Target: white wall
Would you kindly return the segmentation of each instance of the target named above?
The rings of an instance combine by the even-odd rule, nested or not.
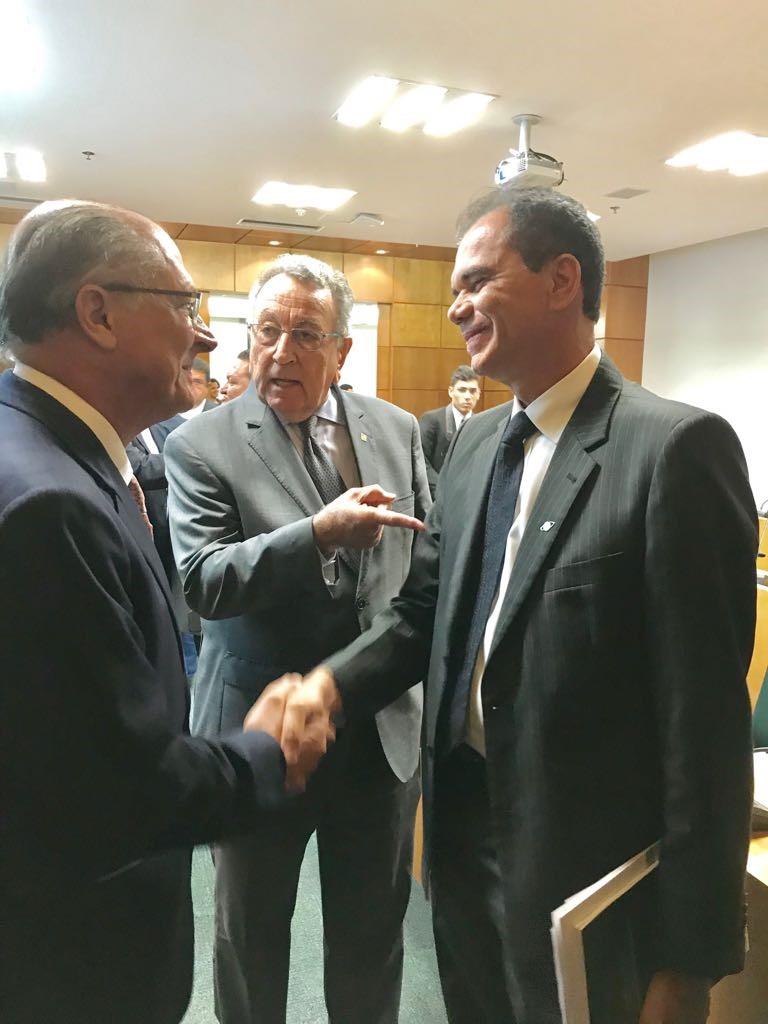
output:
[[[661,395],[718,412],[734,426],[744,448],[757,504],[768,500],[768,229],[651,255],[643,368],[643,385]]]

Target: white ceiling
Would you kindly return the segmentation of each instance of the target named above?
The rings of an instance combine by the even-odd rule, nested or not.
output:
[[[638,5],[619,0],[513,2],[438,0],[220,0],[134,0],[131,5],[92,0],[28,0],[29,13],[42,32],[46,60],[40,84],[26,92],[0,96],[0,150],[29,146],[43,150],[50,171],[47,185],[18,186],[18,194],[45,197],[72,195],[121,203],[161,220],[229,226],[243,216],[283,219],[288,210],[255,208],[249,197],[268,179],[353,188],[359,196],[323,221],[327,235],[450,245],[456,214],[470,197],[492,181],[493,170],[518,135],[511,118],[519,112],[536,112],[546,119],[533,131],[532,146],[564,160],[568,190],[598,214],[609,258],[619,259],[755,229],[768,225],[768,174],[744,179],[665,167],[664,160],[685,146],[733,127],[768,135],[768,4],[763,0],[650,0]],[[359,130],[345,129],[330,117],[352,85],[371,72],[499,95],[479,125],[448,139],[429,138],[416,131],[398,137],[373,125]],[[351,228],[347,222],[359,210],[380,213],[386,222],[382,228]],[[646,188],[650,193],[628,201],[605,199],[605,193],[624,187]],[[97,154],[90,163],[79,154],[87,148]]]

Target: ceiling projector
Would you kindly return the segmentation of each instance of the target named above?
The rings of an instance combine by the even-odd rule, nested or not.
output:
[[[520,126],[518,149],[510,149],[510,156],[503,159],[496,168],[494,179],[496,184],[520,188],[543,187],[557,187],[564,181],[563,164],[547,154],[536,152],[530,148],[530,128],[542,119],[536,115],[518,115],[513,121]]]

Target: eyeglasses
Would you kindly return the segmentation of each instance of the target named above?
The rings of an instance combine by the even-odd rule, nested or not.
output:
[[[286,330],[276,324],[267,323],[248,325],[257,344],[264,349],[274,349],[281,338],[287,334],[293,344],[306,351],[314,352],[319,350],[326,339],[332,337],[340,339],[344,336],[337,332],[322,332],[307,328],[295,328],[291,330]]]
[[[145,287],[118,283],[100,284],[105,291],[128,293],[141,293],[180,297],[188,299],[188,303],[183,307],[193,325],[198,317],[203,292],[196,290],[179,290]]]

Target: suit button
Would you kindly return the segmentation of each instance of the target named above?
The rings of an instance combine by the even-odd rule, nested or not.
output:
[[[356,608],[359,610],[363,610],[367,605],[367,600],[361,597],[356,600]]]

